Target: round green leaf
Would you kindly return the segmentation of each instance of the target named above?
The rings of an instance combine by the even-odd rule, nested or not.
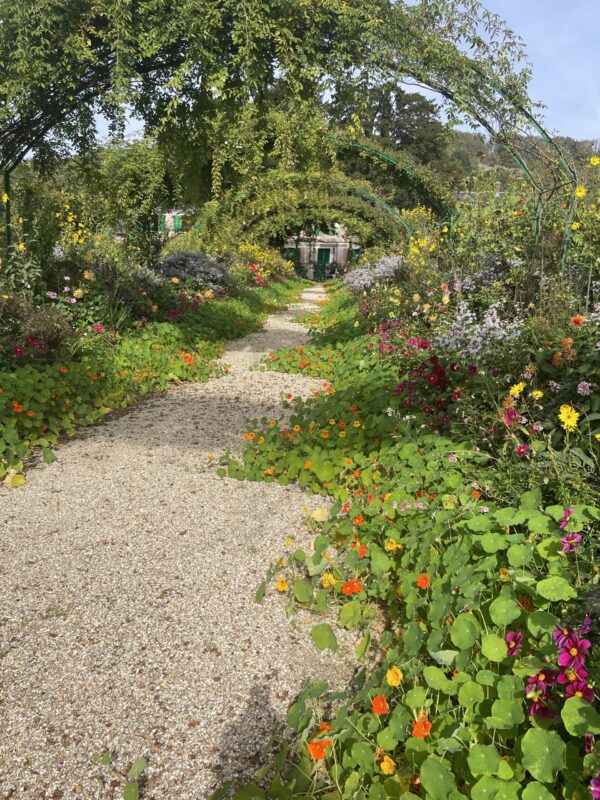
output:
[[[496,625],[503,626],[508,625],[515,620],[521,615],[521,609],[516,601],[511,597],[500,595],[490,605],[489,611],[491,619]]]
[[[441,760],[434,756],[430,756],[425,759],[421,768],[420,775],[421,783],[428,796],[434,800],[445,800],[456,787],[454,776]]]
[[[508,543],[506,538],[504,535],[497,533],[488,533],[481,536],[480,542],[485,552],[491,554],[503,549],[506,549]]]
[[[454,621],[450,630],[450,637],[453,644],[461,650],[471,648],[476,643],[479,632],[479,628],[477,623],[473,616],[468,614],[460,614]]]
[[[551,601],[568,600],[577,596],[577,592],[570,584],[567,580],[558,576],[553,576],[539,582],[536,587],[539,594],[546,599]]]
[[[463,684],[459,690],[458,695],[459,703],[463,706],[470,708],[478,703],[483,701],[484,697],[484,690],[480,684],[471,682]]]
[[[507,655],[507,646],[505,640],[496,634],[489,634],[482,639],[482,654],[491,661],[498,663],[504,660]]]
[[[419,708],[423,706],[426,698],[426,691],[423,687],[419,686],[408,691],[402,700],[409,708]]]
[[[508,563],[513,567],[517,568],[526,565],[533,558],[533,550],[530,545],[522,544],[514,544],[508,549],[507,554]]]
[[[582,698],[576,697],[572,697],[567,699],[561,711],[561,716],[567,730],[571,735],[578,736],[582,736],[586,734],[600,734],[600,716],[592,705]]]
[[[475,776],[484,775],[496,775],[500,761],[500,755],[494,745],[486,745],[478,744],[471,748],[468,757],[468,764],[471,771]]]
[[[545,787],[540,783],[536,781],[533,781],[524,788],[522,795],[522,800],[554,800],[555,796]]]
[[[311,636],[317,649],[321,651],[328,649],[335,651],[338,649],[338,644],[333,630],[330,625],[326,623],[314,625],[311,631]]]
[[[534,728],[527,731],[521,742],[522,758],[522,763],[526,770],[531,774],[533,778],[543,783],[554,783],[558,772],[566,767],[566,745],[557,732]]]

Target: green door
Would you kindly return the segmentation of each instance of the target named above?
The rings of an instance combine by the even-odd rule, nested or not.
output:
[[[331,251],[329,248],[319,248],[317,255],[317,263],[315,271],[315,280],[321,281],[325,279],[326,272],[326,268],[330,261]]]

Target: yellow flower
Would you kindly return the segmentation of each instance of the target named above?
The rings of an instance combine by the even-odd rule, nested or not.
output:
[[[441,299],[442,299],[442,303],[447,304],[450,300],[450,299],[449,295],[445,294],[444,294]]]
[[[18,245],[18,250],[21,252],[25,252],[26,250],[26,245],[22,242],[21,241]]]
[[[413,301],[416,303],[420,302],[420,298],[421,299],[419,294],[415,293],[412,297]]]
[[[275,587],[277,591],[282,592],[287,592],[289,587],[285,577],[281,576],[278,580]]]
[[[511,387],[509,391],[509,395],[513,397],[518,397],[522,393],[526,386],[525,382],[519,382]]]
[[[329,419],[329,424],[330,426],[334,426],[336,424],[336,420],[334,419]]]
[[[320,436],[325,439],[329,438],[329,431],[326,429],[321,432]]]
[[[263,438],[265,437],[261,436],[258,439],[258,444],[260,445],[264,444],[265,439]]]
[[[84,296],[84,292],[80,287],[73,292],[73,296],[78,299],[80,299]]]
[[[342,430],[343,431],[339,431],[339,438],[345,438],[346,436],[346,431]]]
[[[598,441],[600,441],[600,433],[596,433],[595,435],[595,439]]]
[[[152,313],[156,313],[158,310],[158,305],[154,304],[151,307],[151,309]]]
[[[402,681],[404,677],[402,671],[396,666],[394,666],[388,670],[386,674],[386,678],[387,682],[390,686],[395,687],[399,686]]]
[[[586,197],[587,191],[585,187],[581,185],[580,185],[576,187],[575,192],[575,196],[581,199]]]
[[[5,204],[9,201],[9,197],[7,193],[5,192],[3,192],[1,196],[2,202],[4,204]]]
[[[581,223],[576,221],[574,222],[573,222],[571,226],[572,230],[576,231],[577,230],[581,227]]]
[[[84,280],[92,282],[95,281],[95,275],[92,271],[88,270],[84,271],[83,276]]]
[[[383,759],[380,764],[381,771],[386,775],[392,775],[396,772],[396,767],[395,763],[391,757],[386,755]]]
[[[359,422],[361,421],[355,420],[353,424],[354,427],[356,428],[360,427],[361,423]]]
[[[567,404],[562,404],[558,416],[564,430],[570,432],[576,429],[580,415],[573,407]]]
[[[270,428],[274,428],[277,424],[276,420],[270,420],[269,425]]]
[[[596,166],[600,165],[600,157],[596,156],[591,156],[589,160],[590,165],[595,166]]]
[[[337,582],[337,581],[331,572],[328,572],[323,573],[321,581],[323,588],[327,589],[329,588],[333,588]]]
[[[216,460],[216,455],[214,454],[208,454],[207,456],[207,460],[212,462]]]
[[[353,460],[350,458],[346,457],[344,460],[344,464],[348,467],[353,465]]]
[[[393,538],[389,538],[391,539],[388,539],[384,546],[387,551],[391,551],[395,550],[397,546],[397,541]]]
[[[171,283],[175,285],[179,284],[179,278],[175,277],[172,277],[170,281]]]
[[[531,396],[535,399],[538,400],[544,397],[544,392],[540,390],[535,390],[531,392]]]
[[[212,299],[214,296],[214,291],[210,289],[204,292],[204,297],[207,299]]]

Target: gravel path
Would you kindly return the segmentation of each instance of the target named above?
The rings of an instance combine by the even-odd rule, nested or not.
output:
[[[150,759],[143,798],[205,800],[220,781],[247,773],[257,766],[257,754],[277,720],[281,720],[305,676],[329,679],[334,686],[344,686],[351,673],[351,638],[340,636],[343,646],[337,655],[316,652],[308,634],[310,618],[293,628],[284,613],[285,599],[270,590],[262,606],[252,600],[269,564],[280,555],[290,532],[303,541],[303,510],[323,503],[293,487],[218,479],[207,455],[239,448],[245,418],[280,415],[282,392],[307,394],[316,383],[308,378],[247,369],[272,348],[305,342],[306,332],[290,316],[323,295],[317,286],[303,293],[302,304],[269,319],[264,331],[230,344],[223,359],[232,366],[227,376],[201,384],[185,384],[137,406],[127,414],[88,429],[60,447],[56,464],[32,470],[22,490],[0,490],[0,799],[121,798],[121,789],[97,783],[102,770],[91,761],[94,751],[112,751],[116,767],[124,770],[140,754]]]

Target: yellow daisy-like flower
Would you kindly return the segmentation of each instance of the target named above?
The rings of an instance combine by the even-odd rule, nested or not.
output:
[[[282,592],[287,592],[289,588],[287,581],[282,575],[278,580],[275,587],[277,591]]]
[[[397,545],[398,545],[397,541],[393,538],[389,538],[386,542],[384,546],[386,551],[390,552],[396,549]]]
[[[392,775],[396,772],[396,767],[395,763],[391,757],[386,755],[383,759],[380,764],[380,768],[382,772],[386,775]]]
[[[86,269],[83,273],[83,279],[87,281],[91,282],[95,281],[95,274],[91,271]]]
[[[531,392],[531,396],[535,399],[538,400],[544,397],[544,392],[540,390],[535,390]]]
[[[563,404],[560,409],[558,417],[564,430],[570,432],[576,429],[580,415],[573,407],[567,404]]]
[[[521,395],[526,386],[525,382],[520,382],[510,387],[509,394],[512,397],[517,397]]]
[[[421,299],[419,294],[413,294],[412,299],[415,303],[416,303],[420,302],[420,298]]]
[[[386,680],[388,684],[393,687],[399,686],[402,681],[404,676],[401,670],[396,666],[394,666],[388,670],[386,674]]]
[[[151,307],[151,309],[152,313],[156,313],[158,310],[158,305],[154,304]]]
[[[581,223],[576,221],[574,222],[573,222],[571,226],[572,230],[576,231],[577,230],[581,227]]]
[[[600,165],[600,157],[595,155],[590,157],[589,161],[590,165],[595,166],[596,166]]]
[[[342,430],[343,431],[339,431],[339,438],[345,438],[346,436],[346,431]]]
[[[441,297],[442,303],[447,304],[450,300],[450,299],[449,295],[445,294]]]
[[[26,250],[26,245],[22,242],[21,241],[18,245],[18,250],[21,252],[25,252]]]
[[[360,427],[361,423],[359,422],[361,421],[355,420],[353,424],[354,427],[356,428]]]
[[[171,283],[175,285],[176,285],[180,283],[180,281],[178,277],[172,277],[170,280]]]
[[[330,571],[323,573],[321,581],[323,588],[327,589],[329,588],[333,588],[337,582],[334,576]]]
[[[78,299],[80,299],[84,296],[84,292],[80,287],[73,292],[73,296]]]
[[[330,426],[334,426],[336,424],[336,420],[332,418],[333,419],[329,419],[329,424]]]
[[[576,197],[581,199],[585,198],[586,194],[587,194],[587,190],[584,186],[580,185],[576,187],[575,191],[575,195]]]
[[[3,192],[1,196],[2,203],[5,204],[9,201],[9,197],[7,193],[5,192]]]
[[[598,434],[595,434],[594,438],[598,441],[600,441],[600,433],[596,433]]]

